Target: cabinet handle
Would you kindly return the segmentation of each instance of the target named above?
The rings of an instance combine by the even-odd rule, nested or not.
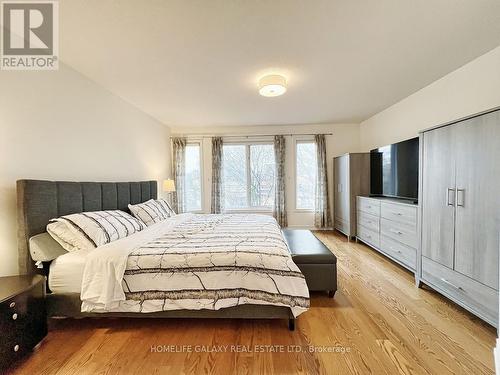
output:
[[[15,305],[15,302],[11,302],[9,306],[11,308],[15,307],[16,303]]]
[[[456,201],[455,193],[455,189],[451,188],[447,188],[446,191],[446,196],[447,206],[455,206],[455,199]],[[453,200],[451,203],[450,198],[450,192],[454,193],[453,194]]]
[[[20,348],[18,344],[16,344],[13,349],[15,352],[18,352]]]
[[[459,207],[464,207],[464,201],[465,189],[456,189],[456,206]]]
[[[402,213],[397,212],[393,212],[393,214],[398,216],[402,216]]]
[[[14,320],[17,320],[18,316],[17,312],[16,314],[15,312],[12,316],[13,321]]]
[[[396,234],[401,235],[404,233],[402,232],[397,230],[391,229],[390,230],[390,231]]]
[[[465,290],[461,287],[454,284],[450,282],[446,279],[445,278],[441,278],[441,282],[442,281],[448,285],[460,291],[465,292]]]

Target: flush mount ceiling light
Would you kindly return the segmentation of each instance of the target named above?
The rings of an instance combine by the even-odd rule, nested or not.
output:
[[[266,97],[274,97],[279,96],[285,93],[287,89],[286,86],[286,78],[280,75],[268,75],[263,77],[259,81],[259,94]]]

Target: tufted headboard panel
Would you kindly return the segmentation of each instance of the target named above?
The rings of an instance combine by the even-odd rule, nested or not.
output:
[[[128,212],[128,204],[135,204],[157,198],[157,181],[125,182],[77,182],[30,180],[17,180],[18,235],[19,269],[21,274],[33,273],[35,269],[29,253],[28,242],[32,236],[45,232],[49,220],[64,215],[88,211],[109,210],[122,210]]]

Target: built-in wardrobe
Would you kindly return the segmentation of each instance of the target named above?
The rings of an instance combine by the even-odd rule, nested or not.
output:
[[[419,270],[417,270],[417,281],[425,283],[491,324],[498,326],[499,252],[500,208],[500,110],[496,110],[420,133],[420,229]]]
[[[359,195],[368,195],[370,191],[370,153],[348,153],[334,158],[333,162],[334,170],[334,228],[345,234],[349,238],[356,236],[357,219],[356,198]]]

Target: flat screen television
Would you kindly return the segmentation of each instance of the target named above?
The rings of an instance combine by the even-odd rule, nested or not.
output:
[[[419,139],[417,137],[408,140],[371,150],[370,159],[370,195],[375,196],[381,196],[408,199],[418,201],[418,173]]]

